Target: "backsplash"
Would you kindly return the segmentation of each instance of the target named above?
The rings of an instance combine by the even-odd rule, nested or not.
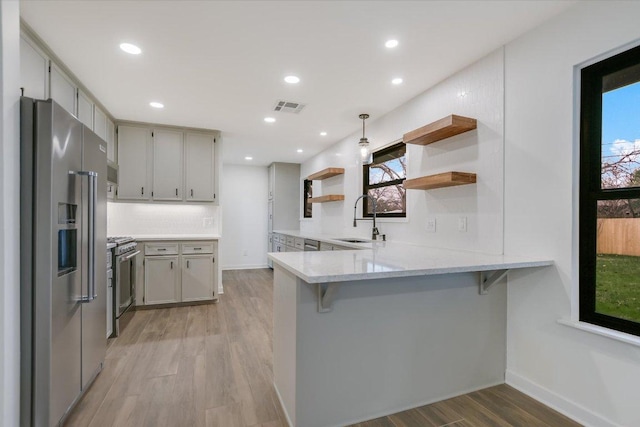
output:
[[[219,234],[219,207],[214,205],[172,204],[122,203],[108,203],[107,231],[109,236],[125,235],[172,234]]]

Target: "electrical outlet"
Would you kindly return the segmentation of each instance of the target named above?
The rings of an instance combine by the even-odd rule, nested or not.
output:
[[[435,233],[436,231],[436,219],[434,218],[427,218],[426,225],[426,231],[431,233]]]
[[[467,232],[467,217],[459,217],[458,220],[458,231],[461,232]]]

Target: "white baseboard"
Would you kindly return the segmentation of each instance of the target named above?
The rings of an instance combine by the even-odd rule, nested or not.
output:
[[[284,404],[281,395],[275,382],[274,380],[273,384],[279,403],[284,414],[286,418],[287,426],[290,427],[294,427],[293,423],[292,423],[286,408]]]
[[[579,423],[588,427],[621,427],[621,426],[568,399],[521,376],[511,371],[507,370],[506,375],[506,383],[516,389],[522,392]]]
[[[262,264],[264,265],[245,265],[227,266],[223,266],[222,269],[223,271],[228,270],[236,270],[257,269],[264,269],[269,268],[267,264]]]

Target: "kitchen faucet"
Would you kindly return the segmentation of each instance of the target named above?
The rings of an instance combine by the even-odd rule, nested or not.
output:
[[[377,206],[376,199],[371,197],[371,199],[373,206],[373,221],[372,236],[372,240],[377,240],[377,238],[380,234],[376,226],[376,217],[377,211],[376,213]],[[357,226],[356,210],[358,201],[363,198],[369,198],[368,194],[363,194],[356,199],[354,206],[354,212],[353,227]],[[382,235],[383,240],[386,240],[386,235]]]

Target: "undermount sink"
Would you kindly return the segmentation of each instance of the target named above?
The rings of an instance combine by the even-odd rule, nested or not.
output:
[[[358,238],[336,238],[335,240],[341,241],[349,243],[369,243],[372,241]]]

